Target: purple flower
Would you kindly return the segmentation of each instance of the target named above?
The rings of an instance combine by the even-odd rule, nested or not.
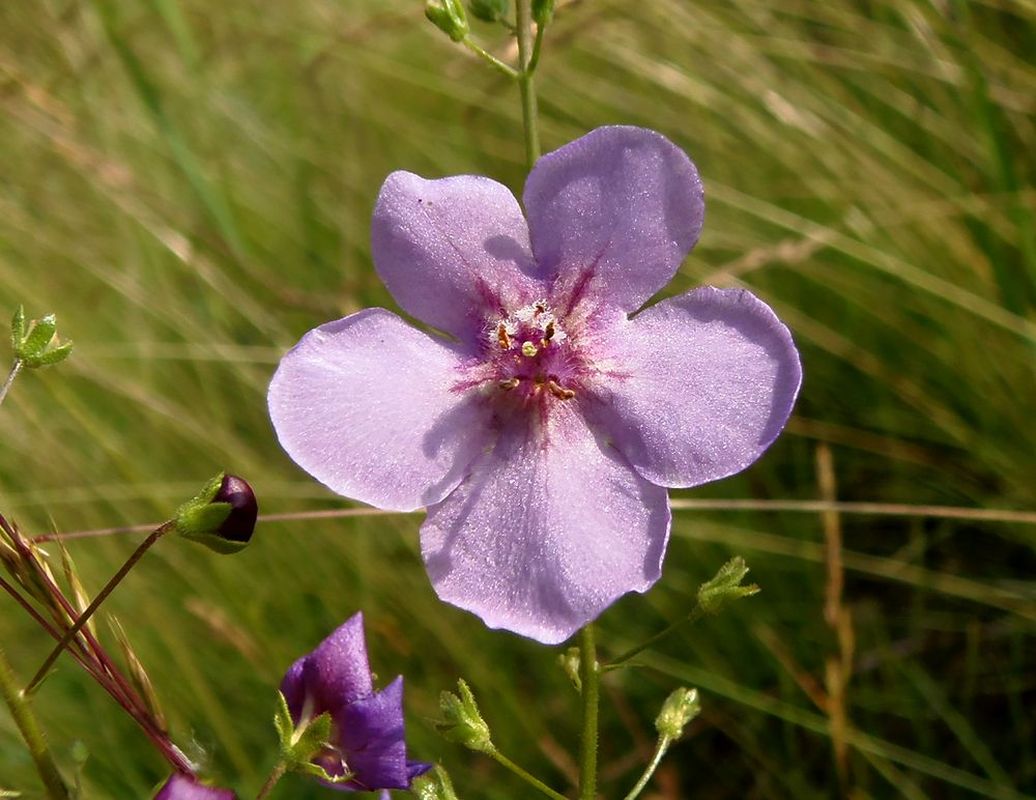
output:
[[[329,713],[332,721],[332,735],[329,747],[313,760],[331,777],[353,774],[349,782],[326,785],[344,791],[364,791],[408,788],[412,779],[431,768],[428,764],[408,761],[404,739],[403,694],[403,677],[398,677],[383,690],[374,692],[365,643],[362,613],[357,613],[331,634],[311,653],[297,660],[287,672],[280,687],[295,726],[302,726],[324,713]]]
[[[232,791],[204,786],[192,778],[176,772],[166,781],[153,800],[237,800],[237,796]]]
[[[683,152],[656,132],[630,127],[603,127],[541,158],[527,180],[523,197],[526,217],[508,189],[485,177],[461,176],[429,181],[404,171],[391,174],[383,185],[373,218],[373,256],[380,275],[404,311],[449,336],[429,335],[382,308],[365,310],[312,330],[284,357],[269,389],[270,413],[282,445],[297,463],[336,492],[386,509],[407,510],[428,506],[420,542],[429,575],[441,599],[479,614],[486,623],[549,643],[561,642],[627,591],[645,591],[658,579],[671,525],[666,487],[690,487],[736,473],[754,462],[782,430],[797,395],[802,370],[790,334],[768,306],[747,291],[703,287],[635,312],[669,281],[698,238],[705,208],[697,169]]]

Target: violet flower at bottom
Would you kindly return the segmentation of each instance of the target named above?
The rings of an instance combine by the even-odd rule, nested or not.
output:
[[[313,651],[299,659],[288,669],[280,688],[295,726],[301,726],[324,713],[331,715],[332,735],[329,747],[312,759],[331,777],[351,775],[351,779],[343,783],[324,782],[328,787],[343,791],[367,791],[408,788],[412,779],[430,769],[432,765],[408,760],[404,736],[403,681],[399,676],[381,691],[374,691],[365,642],[362,613],[358,612],[330,635]]]
[[[377,271],[405,313],[448,335],[427,334],[384,309],[367,309],[311,330],[282,360],[269,389],[269,412],[281,444],[298,464],[335,492],[381,508],[405,511],[428,507],[420,544],[429,576],[439,598],[477,614],[491,627],[504,628],[549,644],[562,642],[628,591],[646,591],[660,576],[671,524],[667,488],[692,487],[742,471],[763,454],[787,421],[801,382],[801,363],[790,333],[767,305],[746,290],[703,287],[642,308],[668,282],[698,239],[704,216],[703,188],[696,168],[684,152],[653,130],[619,126],[600,128],[538,160],[527,180],[521,205],[506,187],[483,176],[461,176],[430,180],[403,171],[386,178],[373,214],[372,253]]]
[[[237,800],[237,796],[232,791],[203,785],[190,777],[176,772],[169,778],[156,795],[154,800]]]

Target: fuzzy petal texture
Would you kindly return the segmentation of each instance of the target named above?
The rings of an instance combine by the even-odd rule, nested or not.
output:
[[[233,791],[205,786],[182,774],[176,773],[169,778],[156,795],[154,800],[238,800]]]
[[[372,252],[377,272],[402,308],[417,319],[465,339],[480,325],[487,311],[497,312],[502,302],[520,306],[542,293],[528,240],[528,229],[517,200],[505,186],[482,176],[458,176],[429,181],[409,172],[398,171],[391,174],[382,186],[372,220]]]
[[[696,168],[685,153],[657,132],[635,127],[613,126],[599,128],[538,160],[528,178],[523,197],[528,216],[533,250],[541,268],[564,284],[583,284],[590,277],[590,290],[602,300],[626,311],[634,311],[668,282],[698,239],[704,216],[703,188]]]
[[[308,702],[308,716],[314,717],[326,712],[333,712],[344,704],[369,696],[374,691],[365,640],[362,612],[358,612],[338,628],[310,653],[297,660],[288,670],[280,686],[295,724],[299,723]]]
[[[616,331],[614,338],[618,345],[609,362],[598,364],[607,375],[598,416],[613,436],[616,445],[640,473],[651,482],[670,487],[691,487],[736,473],[754,462],[779,434],[790,415],[801,381],[801,364],[790,333],[767,305],[746,290],[704,287],[654,305],[624,324],[626,331]]]
[[[458,355],[447,344],[419,331],[385,309],[368,309],[312,330],[282,359],[268,392],[269,411],[281,445],[299,466],[337,493],[383,508],[407,512],[439,501],[458,484],[466,468],[483,444],[485,409],[456,393]]]
[[[548,644],[561,643],[622,595],[631,591],[645,591],[658,579],[669,533],[670,515],[665,490],[642,479],[616,451],[598,441],[574,407],[554,408],[545,423],[515,422],[502,431],[496,447],[472,467],[470,477],[442,503],[430,509],[421,531],[421,548],[431,580],[440,598],[479,615],[489,627],[506,629]]]

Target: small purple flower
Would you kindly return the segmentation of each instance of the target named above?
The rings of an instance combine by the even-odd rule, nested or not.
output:
[[[237,800],[237,796],[232,791],[204,786],[188,776],[176,772],[166,781],[153,800]]]
[[[303,726],[323,713],[329,713],[332,723],[331,746],[313,760],[332,778],[350,774],[354,777],[349,782],[326,785],[344,791],[365,791],[408,788],[412,779],[428,770],[431,765],[407,760],[404,732],[402,677],[398,677],[380,692],[374,691],[365,642],[362,613],[356,613],[322,642],[314,651],[296,661],[288,670],[280,687],[295,726]]]
[[[403,511],[429,507],[420,541],[429,576],[441,599],[479,614],[485,622],[548,643],[561,642],[627,591],[645,591],[658,579],[671,525],[666,487],[691,487],[736,473],[754,462],[782,430],[798,393],[802,370],[790,334],[768,306],[747,291],[704,287],[636,311],[671,279],[699,236],[704,209],[701,181],[688,156],[655,131],[604,126],[542,158],[529,175],[523,197],[526,216],[507,188],[485,177],[461,176],[429,181],[404,171],[391,174],[383,185],[373,218],[372,249],[377,271],[404,311],[448,336],[426,334],[384,309],[368,309],[310,331],[283,359],[269,389],[270,413],[282,445],[297,463],[336,492],[379,507]]]

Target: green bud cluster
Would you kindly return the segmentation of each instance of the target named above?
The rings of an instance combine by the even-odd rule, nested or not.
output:
[[[478,752],[491,753],[495,748],[491,740],[489,727],[482,717],[472,693],[465,681],[461,678],[458,682],[458,695],[444,690],[440,697],[440,708],[443,718],[436,722],[436,726],[445,738]]]
[[[55,315],[49,314],[39,319],[30,321],[27,325],[23,307],[19,306],[11,321],[11,339],[14,356],[24,367],[33,369],[56,364],[64,360],[70,355],[73,345],[71,341],[59,343],[56,336],[57,326]]]
[[[437,27],[449,36],[452,41],[457,42],[463,41],[468,35],[470,30],[464,7],[460,0],[427,0],[425,7],[425,16]]]

